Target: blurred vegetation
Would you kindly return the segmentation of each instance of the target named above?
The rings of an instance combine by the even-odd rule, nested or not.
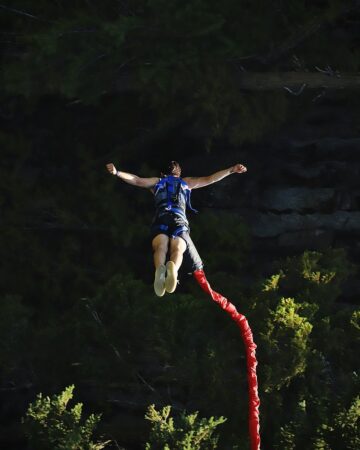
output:
[[[271,3],[264,0],[248,1],[227,0],[221,3],[211,0],[197,0],[187,4],[180,0],[151,0],[121,1],[109,0],[99,3],[83,0],[70,3],[61,1],[55,2],[23,0],[14,9],[2,7],[2,23],[6,39],[3,54],[4,68],[2,82],[4,92],[34,98],[46,94],[60,94],[74,101],[97,103],[104,93],[136,91],[139,108],[148,110],[155,119],[153,126],[162,127],[169,122],[189,120],[200,130],[206,129],[209,136],[227,135],[231,142],[252,141],[282,123],[288,115],[289,98],[284,89],[275,93],[245,93],[238,89],[237,79],[243,70],[273,71],[292,70],[314,71],[316,67],[332,66],[339,71],[355,72],[359,70],[359,48],[356,44],[357,35],[346,34],[341,19],[358,7],[354,4],[345,5],[341,0],[287,1],[277,0]],[[339,32],[328,29],[324,32],[317,32],[334,23],[338,24]]]
[[[94,296],[79,298],[73,302],[50,301],[46,311],[34,305],[21,306],[20,300],[2,304],[2,321],[15,325],[2,328],[1,369],[3,381],[21,375],[37,385],[50,388],[72,381],[81,386],[82,395],[86,397],[89,389],[96,392],[96,406],[105,413],[106,430],[127,448],[122,436],[128,434],[122,426],[112,428],[111,421],[117,410],[106,401],[110,396],[127,405],[127,398],[136,403],[136,410],[144,411],[149,403],[174,404],[179,409],[200,410],[202,415],[229,417],[228,423],[224,424],[219,443],[219,448],[236,448],[236,442],[247,443],[247,389],[245,356],[237,329],[201,292],[177,293],[175,297],[159,300],[154,297],[150,284],[145,284],[130,273],[123,273],[112,277],[104,286],[98,285]],[[219,279],[228,284],[222,289],[248,318],[253,329],[258,349],[262,437],[265,445],[280,449],[303,448],[313,442],[313,448],[341,448],[356,449],[358,445],[357,423],[359,416],[358,402],[357,347],[359,343],[359,314],[350,307],[337,308],[336,295],[348,265],[341,251],[330,251],[325,254],[311,252],[278,265],[279,271],[254,289],[250,297],[242,294],[240,283],[233,275],[221,273]],[[145,428],[140,434],[128,439],[145,441]]]

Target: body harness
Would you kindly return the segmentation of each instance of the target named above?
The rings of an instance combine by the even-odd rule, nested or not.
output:
[[[160,216],[166,213],[170,212],[183,218],[187,223],[186,212],[186,207],[197,213],[198,211],[192,208],[190,199],[191,195],[191,191],[186,182],[179,177],[171,176],[167,176],[167,177],[160,179],[154,188],[155,204],[157,211],[157,215]]]

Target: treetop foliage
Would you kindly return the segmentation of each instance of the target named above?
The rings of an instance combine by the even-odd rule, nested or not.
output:
[[[39,394],[34,402],[29,405],[25,418],[23,421],[26,427],[31,448],[37,449],[72,450],[100,450],[106,447],[110,441],[96,442],[91,441],[94,430],[100,419],[101,415],[91,414],[82,424],[82,403],[75,404],[71,409],[68,409],[68,402],[72,399],[73,395],[74,385],[67,387],[61,394],[50,397]]]
[[[198,418],[198,412],[190,414],[183,412],[175,419],[170,416],[171,406],[164,406],[159,412],[154,405],[150,405],[145,416],[146,419],[152,423],[152,427],[150,435],[150,442],[147,442],[145,448],[147,450],[205,450],[212,450],[217,448],[218,437],[213,435],[216,427],[227,420],[223,417],[216,418],[212,417],[208,419],[202,418]]]

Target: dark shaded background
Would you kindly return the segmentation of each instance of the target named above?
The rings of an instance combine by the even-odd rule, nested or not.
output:
[[[112,161],[118,169],[144,176],[157,176],[165,162],[174,158],[182,164],[184,176],[203,176],[240,162],[248,166],[247,174],[230,176],[218,184],[193,192],[192,203],[201,213],[190,217],[192,236],[204,260],[206,273],[214,288],[228,296],[249,319],[258,347],[263,449],[358,449],[358,362],[356,347],[359,337],[358,274],[360,218],[359,153],[360,138],[359,71],[360,6],[358,1],[221,1],[112,1],[36,2],[28,0],[0,4],[1,99],[0,114],[1,169],[0,186],[1,229],[0,318],[1,443],[7,448],[27,449],[20,419],[37,392],[55,393],[74,382],[77,396],[89,410],[104,413],[100,432],[128,450],[143,448],[148,431],[143,419],[147,404],[173,405],[174,410],[199,410],[202,415],[226,415],[219,447],[225,449],[247,448],[247,397],[244,353],[236,327],[208,301],[185,273],[175,295],[158,300],[152,292],[153,271],[148,228],[153,214],[152,194],[121,182],[105,172],[105,164]]]

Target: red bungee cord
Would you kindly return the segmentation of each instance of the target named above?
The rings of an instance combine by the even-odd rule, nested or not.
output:
[[[252,332],[245,316],[239,313],[238,312],[233,304],[220,294],[214,291],[207,280],[203,270],[196,270],[193,274],[196,280],[200,286],[223,310],[227,312],[236,323],[240,329],[241,334],[246,350],[248,387],[249,395],[249,427],[251,450],[260,450],[259,416],[259,408],[260,402],[258,394],[258,388],[256,370],[257,363],[256,356],[256,345],[253,340]]]

